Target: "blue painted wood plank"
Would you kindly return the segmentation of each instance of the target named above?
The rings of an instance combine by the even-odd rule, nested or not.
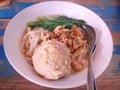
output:
[[[5,29],[1,29],[3,30],[0,30],[0,36],[4,36]]]
[[[0,60],[7,60],[6,56],[4,51],[3,44],[0,44]]]
[[[113,54],[116,55],[114,54],[119,55],[120,55],[120,45],[114,45],[114,49]]]
[[[113,22],[112,27],[112,31],[120,31],[120,21],[116,22]]]
[[[105,22],[108,26],[112,26],[111,31],[112,32],[116,32],[120,31],[120,21],[118,20],[113,21],[105,20]]]
[[[15,76],[17,73],[8,62],[9,61],[1,61],[0,59],[0,76]]]
[[[120,21],[120,6],[107,6],[103,7],[97,6],[85,6],[90,9],[97,14],[99,14],[101,18],[112,18],[119,19]]]
[[[26,3],[24,2],[13,2],[9,7],[4,9],[0,9],[0,18],[13,18],[17,13],[25,8],[34,4],[36,3],[32,2]]]
[[[109,6],[101,7],[97,5],[91,5],[93,6],[85,5],[84,6],[92,10],[96,13],[98,14],[103,18],[113,18],[120,19],[120,6]],[[9,8],[1,9],[0,10],[0,18],[13,18],[17,13],[25,8],[34,4],[36,3],[33,2],[15,2],[11,4]]]
[[[0,76],[12,76],[18,74],[16,72],[9,63],[6,57],[3,47],[3,45],[0,45]]]

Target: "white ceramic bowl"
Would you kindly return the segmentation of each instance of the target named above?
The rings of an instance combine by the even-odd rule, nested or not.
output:
[[[68,2],[60,1],[46,1],[48,2],[44,2],[33,5],[25,9],[20,12],[11,20],[6,29],[4,37],[4,47],[6,55],[8,59],[8,60],[15,70],[25,78],[36,84],[48,87],[57,88],[71,88],[79,86],[86,84],[87,76],[87,69],[86,69],[83,71],[72,75],[66,78],[63,78],[56,81],[49,81],[44,79],[37,75],[33,69],[33,67],[27,63],[25,59],[21,53],[19,49],[19,43],[18,43],[23,32],[26,26],[26,24],[27,22],[35,20],[38,16],[60,15],[66,15],[66,16],[84,20],[89,24],[94,27],[95,31],[96,29],[97,39],[97,48],[93,60],[94,58],[93,66],[94,70],[94,74],[96,78],[101,75],[108,65],[111,59],[113,50],[113,43],[112,39],[111,34],[108,28],[102,19],[93,12],[90,10],[84,7],[83,6]]]

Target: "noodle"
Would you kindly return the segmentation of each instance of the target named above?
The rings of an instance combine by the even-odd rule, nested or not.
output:
[[[74,72],[83,70],[88,64],[88,59],[87,55],[88,51],[88,46],[89,46],[87,42],[87,40],[85,40],[82,32],[80,27],[79,27],[75,25],[69,30],[70,29],[66,29],[62,26],[57,26],[53,32],[47,31],[49,30],[45,30],[42,28],[34,28],[32,29],[28,27],[27,26],[26,31],[23,36],[22,39],[20,47],[21,51],[24,55],[27,61],[31,64],[32,64],[32,57],[33,53],[37,46],[41,44],[41,42],[54,39],[61,42],[67,46],[65,47],[68,47],[70,51],[72,60],[71,66]]]

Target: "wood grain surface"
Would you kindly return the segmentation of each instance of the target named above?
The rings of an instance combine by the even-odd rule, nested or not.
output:
[[[114,45],[114,47],[113,56],[109,65],[102,75],[96,79],[97,83],[98,90],[120,90],[120,0],[61,0],[64,1],[68,1],[76,3],[84,6],[90,9],[100,16],[105,22],[108,26],[112,34]],[[0,90],[60,90],[58,89],[54,89],[41,86],[35,84],[27,80],[17,73],[11,66],[8,61],[4,52],[3,45],[3,38],[5,30],[6,27],[12,18],[20,11],[27,7],[39,2],[48,1],[54,1],[52,0],[13,0],[13,2],[7,7],[1,8],[0,11]],[[86,90],[86,85],[83,86],[70,89],[64,89],[67,90]]]

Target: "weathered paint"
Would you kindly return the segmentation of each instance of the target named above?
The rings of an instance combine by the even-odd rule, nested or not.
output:
[[[5,31],[4,29],[0,29],[0,36],[3,36]]]
[[[1,8],[0,11],[0,18],[12,18],[20,11],[24,9],[29,6],[33,5],[35,3],[31,2],[27,3],[22,2],[16,3],[18,2],[13,2],[11,5],[5,8]]]
[[[90,9],[97,14],[101,16],[99,17],[106,18],[113,18],[120,19],[119,15],[120,17],[120,6],[109,6],[103,7],[96,5],[92,6],[84,5],[86,7]],[[29,2],[18,2],[20,3],[16,2],[13,2],[10,6],[6,8],[0,9],[0,18],[13,18],[17,13],[25,8],[27,8],[27,7],[32,5],[36,3],[31,2],[27,3]]]
[[[4,51],[3,46],[4,45],[0,44],[0,76],[9,76],[17,74],[16,73],[16,72],[9,63],[7,59]]]
[[[119,55],[120,53],[120,45],[114,45],[114,49],[113,54],[115,55]]]

